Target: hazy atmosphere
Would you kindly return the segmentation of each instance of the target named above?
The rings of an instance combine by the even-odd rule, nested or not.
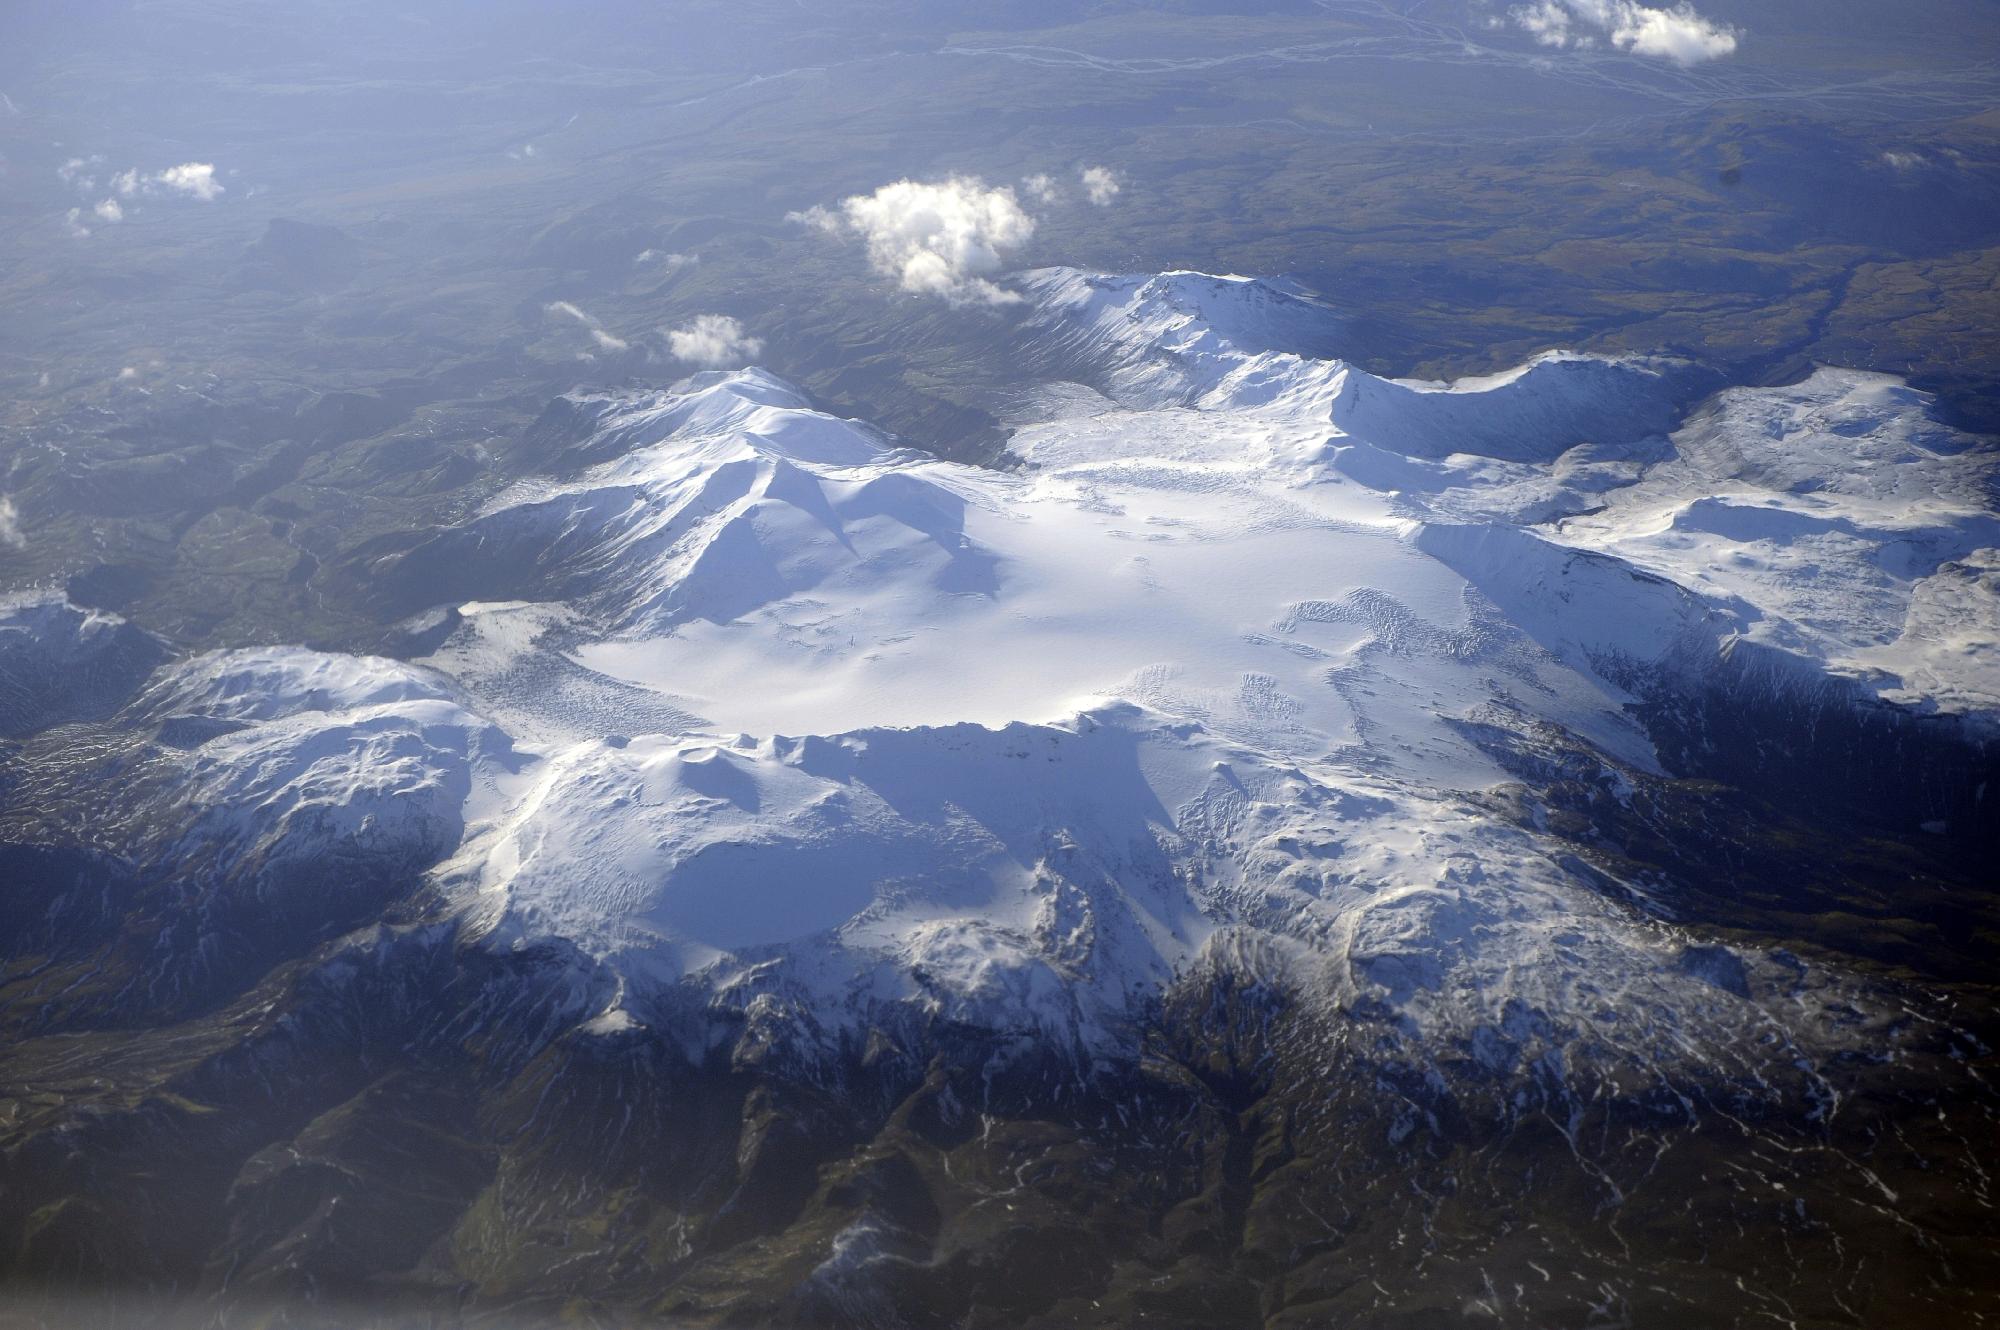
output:
[[[1144,3],[617,0],[73,0],[0,15],[0,1326],[900,1327],[1967,1326],[2000,1317],[2000,1068],[2000,8],[1981,0],[1344,0]]]

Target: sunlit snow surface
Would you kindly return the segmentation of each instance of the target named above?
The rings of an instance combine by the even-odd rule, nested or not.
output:
[[[1899,703],[1993,716],[2000,696],[1992,455],[1930,421],[1920,397],[1891,379],[1827,370],[1794,388],[1724,392],[1667,439],[1690,370],[1674,363],[1545,356],[1516,373],[1450,386],[1390,382],[1285,348],[1337,343],[1339,320],[1307,301],[1243,278],[1104,279],[1058,270],[1036,275],[1027,349],[1109,393],[1054,381],[1011,444],[1023,465],[1005,473],[947,464],[819,411],[762,371],[701,376],[673,390],[579,398],[620,454],[573,479],[525,487],[406,558],[415,577],[446,569],[490,590],[428,661],[409,665],[279,650],[201,658],[153,687],[159,713],[236,722],[186,750],[205,818],[192,833],[283,854],[362,835],[446,857],[434,877],[488,946],[561,946],[616,979],[588,1029],[627,1030],[706,1002],[746,1011],[784,1002],[831,1029],[915,1011],[1099,1042],[1196,960],[1250,946],[1332,1001],[1388,1003],[1421,1029],[1468,1038],[1525,1010],[1558,1013],[1613,1059],[1777,1057],[1728,1050],[1746,998],[1687,960],[1684,937],[1605,894],[1555,842],[1486,816],[1468,796],[1507,779],[1458,722],[1561,726],[1637,772],[1657,764],[1614,679],[1630,667],[1716,657],[1742,640],[1781,652],[1807,677],[1839,673]],[[1853,1039],[1792,1003],[1770,1013],[1784,1048]]]

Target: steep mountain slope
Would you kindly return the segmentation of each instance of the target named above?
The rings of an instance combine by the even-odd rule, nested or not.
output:
[[[81,609],[64,602],[27,599],[0,607],[0,739],[19,737],[71,720],[101,718],[113,711],[168,654],[163,644],[115,616]]]

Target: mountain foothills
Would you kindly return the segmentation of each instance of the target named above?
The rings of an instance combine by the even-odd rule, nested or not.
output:
[[[358,1305],[392,1323],[941,1326],[1970,1325],[1999,1315],[1992,860],[2000,842],[2000,455],[1896,378],[1823,367],[1790,387],[1728,388],[1683,360],[1546,354],[1508,373],[1446,384],[1380,378],[1353,366],[1345,323],[1300,288],[1185,272],[1118,278],[1062,269],[1032,273],[1017,356],[1039,385],[992,405],[1012,430],[1005,467],[942,461],[754,369],[561,397],[526,438],[537,472],[452,523],[369,538],[323,579],[391,630],[369,655],[277,645],[187,654],[114,614],[41,597],[0,613],[0,866],[17,900],[0,983],[0,1260],[9,1283],[115,1323],[343,1324]]]

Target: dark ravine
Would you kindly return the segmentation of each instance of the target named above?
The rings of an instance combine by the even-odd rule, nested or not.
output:
[[[1642,701],[1636,711],[1668,767],[1681,775],[1724,782],[1760,794],[1767,802],[1810,818],[1856,821],[1894,835],[1916,835],[1941,842],[1970,869],[2000,849],[2000,735],[1989,718],[1942,712],[1926,713],[1879,700],[1858,684],[1832,677],[1808,675],[1781,654],[1739,642],[1719,656],[1678,662],[1672,679],[1629,680]]]

